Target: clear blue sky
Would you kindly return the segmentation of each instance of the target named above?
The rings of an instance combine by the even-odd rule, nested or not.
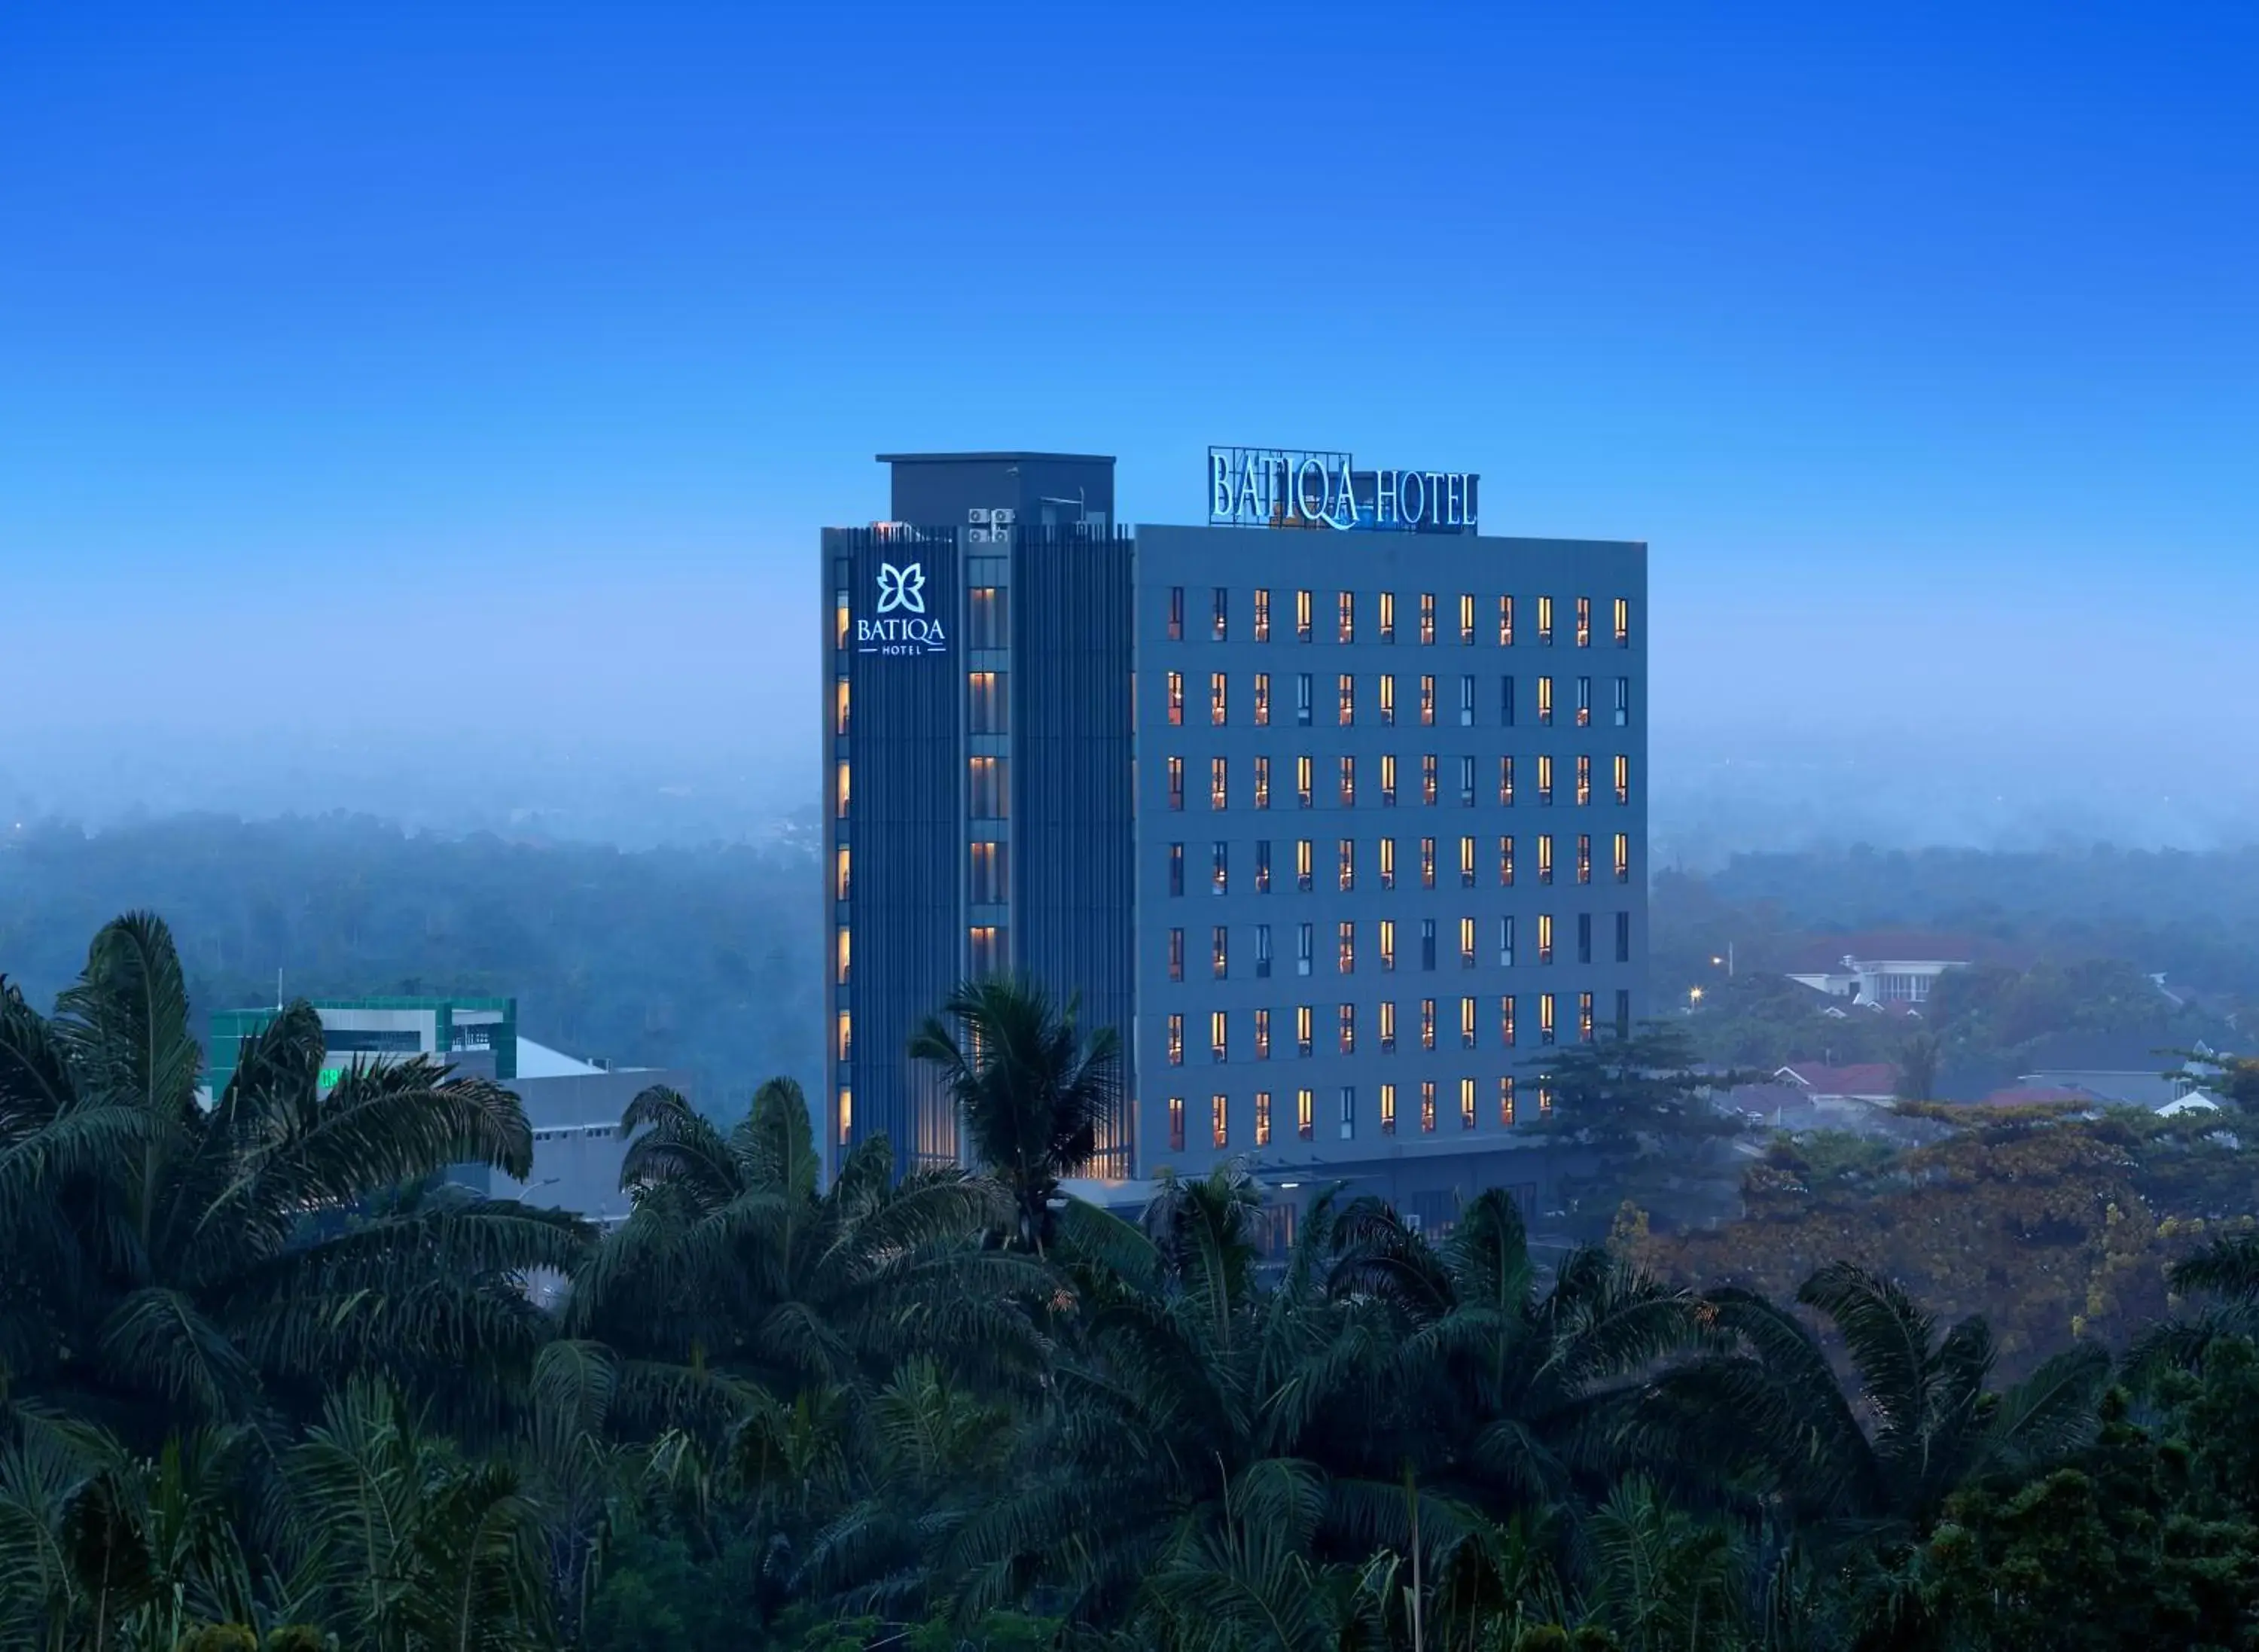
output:
[[[99,740],[210,728],[376,730],[474,697],[515,727],[798,755],[813,747],[813,531],[880,510],[881,448],[1023,445],[1117,452],[1125,516],[1191,520],[1209,440],[1308,444],[1481,473],[1491,530],[1646,538],[1654,549],[1660,739],[1742,753],[1783,729],[1877,744],[1922,726],[2035,752],[2153,728],[2170,763],[2252,755],[2248,654],[2259,529],[2259,7],[1849,7],[109,6],[0,13],[0,696]]]

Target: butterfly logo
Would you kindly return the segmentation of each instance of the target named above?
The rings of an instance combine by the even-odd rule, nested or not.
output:
[[[878,571],[879,598],[876,611],[881,615],[898,610],[916,614],[924,614],[923,591],[924,580],[922,565],[915,563],[901,567],[882,561]]]

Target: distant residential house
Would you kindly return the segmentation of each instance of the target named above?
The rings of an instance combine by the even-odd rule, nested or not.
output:
[[[2153,1041],[2141,1036],[2065,1034],[2043,1037],[2028,1049],[2027,1071],[2018,1075],[2019,1086],[2077,1089],[2089,1093],[2106,1103],[2158,1109],[2185,1096],[2197,1087],[2193,1080],[2179,1072],[2180,1057],[2172,1050],[2153,1047]],[[2210,1053],[2199,1042],[2194,1054]]]
[[[1789,973],[1788,979],[1835,998],[1881,1009],[1913,1009],[1928,1001],[1936,979],[1949,970],[1967,967],[1970,960],[1928,958],[1873,958],[1845,953],[1832,968]]]
[[[2090,1091],[2072,1086],[2029,1084],[2026,1083],[1997,1089],[1981,1098],[1980,1105],[1991,1107],[2019,1107],[2072,1105],[2089,1107],[2101,1105],[2103,1099]]]
[[[1772,1082],[1794,1087],[1808,1098],[1815,1108],[1841,1107],[1855,1104],[1865,1106],[1885,1105],[1896,1100],[1896,1069],[1888,1063],[1856,1064],[1841,1067],[1815,1063],[1793,1062],[1777,1069],[1771,1076]]]

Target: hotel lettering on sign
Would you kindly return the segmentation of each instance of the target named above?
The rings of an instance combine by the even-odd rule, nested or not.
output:
[[[1346,452],[1241,447],[1208,448],[1209,524],[1350,530],[1475,532],[1478,525],[1479,476],[1476,473],[1393,469],[1358,470]]]

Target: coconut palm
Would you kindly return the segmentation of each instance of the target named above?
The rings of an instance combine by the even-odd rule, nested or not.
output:
[[[157,918],[136,913],[107,925],[93,941],[85,971],[44,1020],[11,993],[0,1006],[0,1220],[48,1279],[31,1334],[11,1333],[19,1392],[72,1394],[147,1431],[160,1412],[167,1423],[245,1421],[291,1404],[310,1411],[323,1385],[364,1369],[445,1386],[467,1404],[491,1393],[492,1378],[524,1369],[546,1326],[521,1288],[531,1270],[571,1267],[583,1245],[574,1219],[438,1187],[450,1165],[481,1162],[523,1178],[531,1164],[531,1136],[516,1097],[489,1080],[460,1078],[427,1058],[352,1068],[324,1093],[322,1025],[310,1005],[292,1004],[245,1045],[233,1079],[209,1107],[196,1094],[202,1053],[189,1033],[186,991],[170,935]]]
[[[1015,1243],[1041,1255],[1053,1241],[1061,1178],[1084,1170],[1096,1150],[1100,1129],[1115,1119],[1121,1094],[1119,1038],[1113,1028],[1083,1033],[1075,1000],[1057,1006],[1042,987],[1026,979],[996,976],[962,984],[937,1016],[928,1017],[910,1041],[909,1055],[935,1066],[956,1103],[975,1158],[1011,1193]]]

